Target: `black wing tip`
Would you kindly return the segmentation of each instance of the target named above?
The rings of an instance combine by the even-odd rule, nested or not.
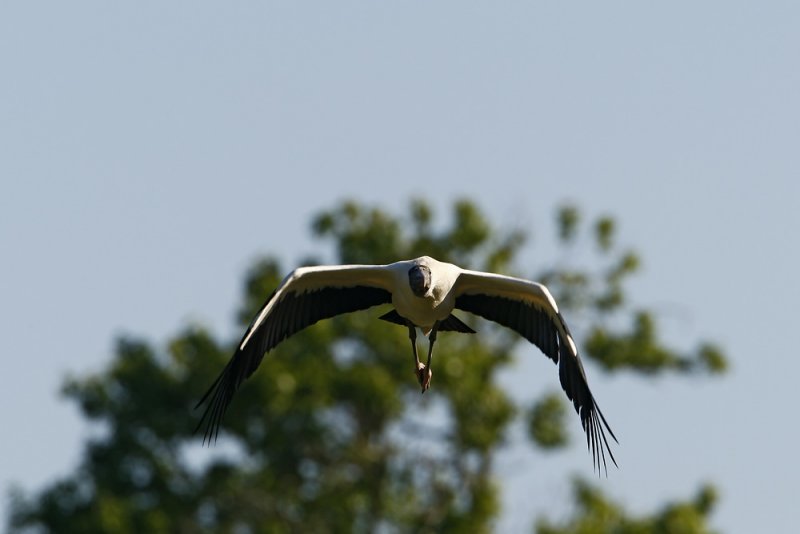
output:
[[[583,366],[577,354],[567,350],[568,344],[559,343],[558,351],[559,359],[559,376],[562,387],[567,396],[571,400],[576,411],[580,416],[582,426],[586,434],[587,446],[592,457],[594,470],[600,475],[601,469],[608,477],[608,457],[615,467],[619,467],[611,449],[611,445],[606,434],[606,429],[613,440],[619,445],[619,441],[614,433],[590,391]]]
[[[197,434],[203,426],[204,428],[203,433],[202,446],[209,446],[216,443],[218,437],[221,420],[221,415],[217,417],[217,409],[213,400],[212,403],[207,406],[201,418],[193,430],[193,434]]]
[[[592,397],[591,399],[591,405],[582,409],[581,415],[583,427],[587,437],[587,448],[592,456],[593,468],[600,476],[602,467],[602,472],[608,478],[608,464],[607,459],[609,459],[618,470],[619,466],[615,458],[605,431],[607,430],[614,441],[619,444],[618,440],[610,426],[599,408]]]
[[[219,422],[215,414],[216,411],[215,404],[216,395],[204,411],[202,416],[193,430],[192,434],[197,434],[204,427],[203,433],[202,446],[212,446],[212,440],[215,445],[219,431]],[[203,402],[201,401],[195,409]]]
[[[232,358],[193,409],[197,409],[207,403],[204,411],[192,434],[196,434],[204,426],[202,445],[210,447],[218,438],[222,419],[232,399],[236,386],[231,365],[234,359]]]
[[[200,399],[195,405],[193,409],[196,410],[206,402],[211,394],[216,390],[219,383],[223,377],[227,369],[227,365],[223,370],[217,377]],[[204,412],[203,418],[205,418],[205,414]]]

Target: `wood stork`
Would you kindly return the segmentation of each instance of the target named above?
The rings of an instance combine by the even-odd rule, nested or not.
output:
[[[491,273],[468,270],[424,256],[386,265],[348,265],[303,267],[296,269],[287,276],[267,300],[247,329],[233,356],[196,407],[209,401],[197,429],[206,423],[204,442],[217,437],[221,420],[236,390],[258,367],[265,353],[276,347],[281,341],[320,320],[382,304],[392,304],[394,309],[379,318],[407,327],[414,357],[414,372],[423,393],[430,387],[433,348],[438,331],[475,332],[451,313],[456,309],[472,313],[512,329],[534,344],[558,365],[561,385],[579,415],[596,468],[606,467],[606,451],[616,466],[604,429],[617,441],[591,393],[575,343],[553,297],[545,286],[528,280]],[[429,338],[427,362],[422,364],[417,353],[416,336],[417,326]]]

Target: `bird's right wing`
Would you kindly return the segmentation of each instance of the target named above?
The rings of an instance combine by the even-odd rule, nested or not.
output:
[[[491,273],[463,270],[454,285],[455,307],[475,314],[514,330],[541,349],[543,353],[559,365],[559,376],[562,387],[579,415],[596,468],[606,465],[606,451],[615,466],[616,462],[603,429],[604,427],[616,442],[616,437],[603,416],[590,390],[583,366],[574,341],[553,297],[544,285],[527,280]]]
[[[249,326],[230,361],[196,406],[209,402],[198,425],[198,430],[205,422],[204,442],[217,437],[221,420],[235,392],[244,380],[257,369],[265,353],[277,346],[283,340],[320,320],[386,303],[391,303],[392,274],[388,266],[355,265],[323,266],[298,268],[287,276],[267,300]]]

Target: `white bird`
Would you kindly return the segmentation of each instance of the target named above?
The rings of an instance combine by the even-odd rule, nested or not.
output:
[[[382,304],[392,304],[394,309],[379,318],[408,327],[414,358],[414,371],[423,393],[430,387],[432,351],[438,331],[475,332],[451,313],[456,307],[512,329],[534,344],[558,365],[561,385],[580,417],[594,465],[606,467],[606,451],[616,466],[604,429],[617,441],[591,393],[575,343],[553,297],[544,285],[523,279],[491,273],[468,270],[425,256],[386,265],[349,265],[300,267],[289,274],[267,300],[249,326],[230,361],[196,406],[209,402],[197,428],[207,421],[204,442],[217,437],[222,417],[241,383],[257,369],[265,353],[276,347],[281,341],[320,320]],[[416,330],[417,326],[429,339],[427,362],[421,364],[416,349]]]

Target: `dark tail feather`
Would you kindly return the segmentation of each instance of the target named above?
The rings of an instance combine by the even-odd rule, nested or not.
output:
[[[451,314],[446,318],[439,322],[438,331],[452,331],[456,332],[472,334],[476,333],[475,331],[455,316]]]
[[[449,331],[472,334],[476,332],[471,328],[455,316],[451,314],[446,318],[438,323],[437,331]],[[397,311],[393,309],[389,312],[379,317],[379,319],[403,326],[413,326],[408,320],[399,315]]]
[[[398,314],[396,310],[392,309],[392,310],[385,314],[379,317],[379,319],[386,321],[403,326],[409,326],[409,321],[404,318]]]

